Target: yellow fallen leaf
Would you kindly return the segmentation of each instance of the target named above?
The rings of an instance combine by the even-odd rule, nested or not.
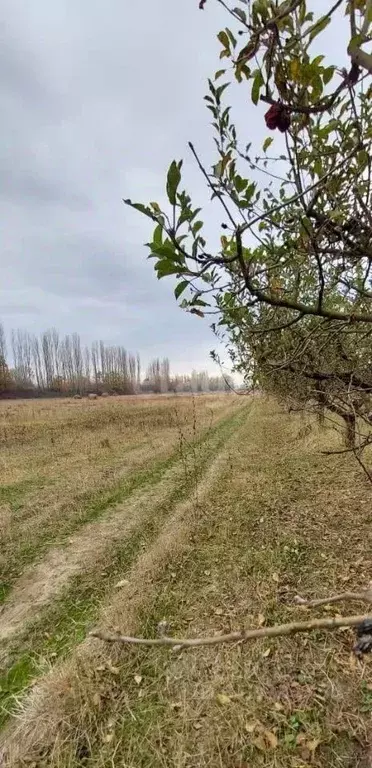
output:
[[[275,702],[274,707],[276,710],[277,711],[282,711],[284,710],[284,706],[279,702]]]
[[[221,616],[223,613],[223,612],[222,608],[218,608],[216,609],[215,610],[215,615]]]
[[[142,681],[142,676],[137,674],[134,676],[134,680],[137,685],[140,685]]]
[[[270,655],[271,651],[271,648],[270,647],[268,648],[264,651],[262,655],[263,655],[264,658],[266,658]]]
[[[216,697],[217,701],[222,705],[227,705],[231,703],[231,700],[229,696],[223,693],[218,693]]]
[[[263,626],[265,623],[265,617],[261,612],[258,616],[258,620],[257,622],[259,627]]]
[[[306,740],[306,734],[303,732],[301,732],[297,735],[296,740],[296,745],[299,746],[305,742]]]
[[[245,724],[245,728],[246,732],[251,734],[255,731],[257,726],[257,722],[256,721],[252,721]]]
[[[277,573],[273,573],[272,576],[272,580],[277,583],[279,582],[279,575]]]
[[[107,665],[109,671],[113,674],[115,675],[119,675],[120,674],[120,670],[119,668],[114,666],[110,664]]]
[[[105,735],[103,740],[104,740],[105,743],[109,743],[113,741],[114,737],[114,735],[113,733],[109,733]]]
[[[261,734],[252,740],[253,745],[257,747],[258,749],[262,751],[266,751],[266,743],[264,738]]]
[[[320,743],[320,740],[315,738],[311,740],[306,742],[306,746],[312,754],[313,753],[314,753]]]
[[[275,749],[278,745],[278,741],[277,737],[273,732],[266,730],[264,732],[264,736],[266,741],[270,747],[270,748]]]
[[[101,698],[98,692],[97,692],[93,695],[93,699],[92,699],[94,706],[95,706],[99,707],[101,703]]]
[[[117,589],[118,589],[122,588],[126,586],[130,583],[128,579],[124,579],[116,583],[114,588]]]
[[[202,728],[202,724],[199,722],[195,722],[193,725],[194,729],[196,730],[200,730]]]

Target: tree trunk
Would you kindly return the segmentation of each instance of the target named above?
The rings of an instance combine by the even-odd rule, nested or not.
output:
[[[345,414],[343,417],[345,425],[345,444],[347,448],[354,448],[356,444],[356,418],[354,414],[349,414],[346,416]]]

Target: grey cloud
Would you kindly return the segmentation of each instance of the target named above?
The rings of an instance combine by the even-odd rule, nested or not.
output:
[[[37,62],[33,56],[28,54],[26,50],[20,50],[15,39],[11,36],[7,39],[7,30],[5,26],[0,53],[0,86],[5,97],[12,101],[19,99],[26,101],[32,110],[45,106],[52,96],[47,90],[41,78],[42,73],[37,71]]]
[[[0,281],[0,316],[8,329],[18,325],[36,332],[55,325],[61,333],[79,331],[85,343],[97,337],[138,350],[145,356],[167,353],[179,370],[208,365],[208,349],[217,345],[207,323],[180,312],[173,297],[174,280],[157,281],[143,245],[150,236],[149,222],[123,205],[121,198],[164,201],[164,176],[169,161],[185,155],[185,176],[199,203],[209,199],[202,180],[187,151],[187,139],[195,140],[202,155],[210,157],[209,119],[202,102],[206,77],[218,67],[218,48],[213,35],[226,20],[217,5],[200,14],[195,0],[186,3],[162,0],[151,3],[92,3],[88,0],[26,3],[22,0],[2,0],[0,11],[3,37],[0,55],[0,85],[3,108],[0,148],[0,194],[2,210]],[[250,119],[250,134],[256,132],[254,119]],[[211,232],[221,217],[210,220]]]
[[[76,195],[67,188],[63,189],[62,185],[56,180],[50,180],[37,176],[31,169],[23,171],[15,168],[6,168],[0,157],[0,178],[1,182],[0,191],[0,196],[8,200],[19,201],[26,201],[30,207],[37,207],[41,205],[61,205],[70,210],[75,211],[82,211],[90,208],[91,204],[89,200],[82,195]]]

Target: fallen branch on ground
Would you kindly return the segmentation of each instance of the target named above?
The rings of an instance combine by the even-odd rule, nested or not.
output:
[[[196,638],[176,638],[163,635],[157,638],[143,638],[123,635],[119,633],[109,633],[98,629],[91,632],[91,636],[109,643],[148,646],[167,646],[175,650],[186,648],[215,645],[226,643],[245,642],[256,639],[284,636],[321,629],[330,630],[346,627],[356,627],[358,636],[372,640],[370,636],[370,627],[372,627],[372,615],[353,615],[345,617],[321,618],[300,622],[296,622],[253,629],[247,629],[231,632],[227,634]],[[296,596],[295,603],[309,608],[345,600],[357,600],[372,603],[372,590],[371,588],[358,593],[347,592],[326,598],[309,600]],[[354,651],[360,653],[360,644],[356,644]]]
[[[310,608],[316,607],[346,600],[352,600],[372,603],[372,588],[358,592],[345,592],[326,598],[308,600],[297,595],[294,599],[295,604]]]

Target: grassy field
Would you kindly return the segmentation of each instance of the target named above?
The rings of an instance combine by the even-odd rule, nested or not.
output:
[[[172,634],[191,637],[305,618],[303,609],[294,605],[293,596],[321,597],[366,586],[371,578],[372,489],[349,454],[326,457],[320,451],[340,446],[338,435],[297,414],[286,415],[276,403],[260,398],[218,395],[194,397],[113,398],[109,400],[0,403],[1,481],[0,494],[1,570],[0,646],[1,755],[4,766],[165,768],[348,767],[372,765],[372,678],[368,656],[361,662],[352,655],[353,633],[348,630],[177,651],[162,648],[116,647],[88,636],[93,627],[149,637],[156,636],[159,621],[166,620]],[[310,615],[329,616],[344,608],[321,607]],[[358,603],[346,613],[365,611]]]

